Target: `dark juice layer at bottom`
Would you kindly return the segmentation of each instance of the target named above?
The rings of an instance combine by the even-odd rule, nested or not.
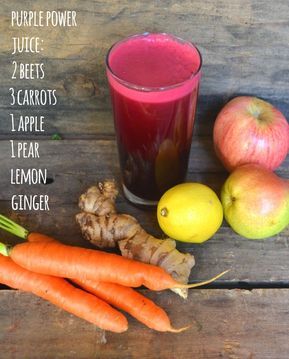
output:
[[[187,169],[190,150],[196,104],[197,96],[197,89],[191,93],[177,99],[171,101],[156,103],[145,103],[128,98],[111,88],[119,153],[123,182],[127,189],[135,195],[144,199],[151,200],[158,200],[163,193],[168,189],[173,186],[184,181]]]

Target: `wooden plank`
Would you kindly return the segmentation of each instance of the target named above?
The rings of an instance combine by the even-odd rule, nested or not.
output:
[[[134,358],[154,359],[158,357],[163,359],[188,358],[226,358],[287,359],[289,354],[289,347],[287,331],[288,327],[288,305],[289,289],[273,290],[267,289],[250,291],[238,290],[192,290],[188,300],[184,301],[172,293],[153,293],[143,292],[167,311],[173,324],[177,327],[191,323],[191,328],[185,332],[178,334],[154,332],[129,317],[129,330],[123,335],[100,331],[92,325],[70,315],[32,295],[13,291],[0,291],[0,316],[1,320],[0,335],[1,354],[5,359],[25,357],[38,358],[41,352],[41,358],[107,358],[111,359]]]
[[[1,111],[0,116],[0,139],[4,139],[11,136],[11,122],[10,115],[12,112],[18,121],[20,115],[25,116],[45,116],[45,132],[35,134],[27,133],[25,134],[14,132],[12,137],[17,138],[23,137],[30,138],[36,137],[38,138],[49,138],[56,133],[60,134],[64,139],[75,138],[84,138],[97,139],[102,137],[115,135],[112,112],[110,103],[101,108],[77,108],[77,114],[74,108],[76,105],[72,104],[70,108],[64,108],[58,105],[56,109],[35,110],[27,108],[23,109],[6,108]],[[212,135],[213,124],[218,113],[222,107],[229,99],[226,95],[222,96],[200,96],[198,101],[197,112],[194,129],[194,136],[205,136]],[[275,102],[273,103],[284,109],[284,114],[288,113],[289,118],[288,106],[284,101],[280,103]]]
[[[22,2],[4,0],[1,4],[1,15],[0,29],[3,36],[2,51],[0,55],[1,81],[0,95],[2,99],[0,107],[10,110],[9,88],[13,86],[18,89],[31,87],[56,88],[59,96],[58,110],[75,108],[94,111],[84,122],[79,121],[79,126],[67,126],[67,115],[60,113],[63,118],[63,123],[57,121],[57,131],[67,134],[88,134],[90,130],[97,130],[92,122],[94,118],[100,121],[97,112],[110,109],[110,103],[105,73],[104,60],[106,52],[114,42],[137,31],[174,31],[177,35],[193,41],[200,47],[204,60],[200,107],[201,113],[200,121],[211,121],[215,116],[215,102],[222,104],[237,94],[249,94],[259,96],[271,101],[285,111],[285,116],[289,115],[287,94],[289,89],[287,61],[289,54],[288,42],[289,38],[287,15],[289,8],[288,0],[279,0],[273,3],[262,0],[230,1],[224,0],[194,1],[184,0],[181,5],[174,1],[166,0],[159,2],[149,0],[144,7],[141,1],[116,1],[112,2],[87,0],[80,4],[74,0],[63,4],[63,8],[67,6],[70,10],[77,10],[78,28],[25,28],[25,34],[30,36],[39,35],[44,39],[45,50],[38,58],[45,63],[46,78],[36,81],[11,80],[12,60],[32,62],[28,54],[11,55],[11,37],[21,36],[23,29],[9,26],[10,22],[11,10],[22,10]],[[58,9],[58,2],[54,0],[49,2],[42,0],[29,6],[34,10]],[[7,119],[7,113],[1,111],[0,120],[5,123]]]
[[[108,136],[115,136],[112,111],[109,103],[102,108],[78,108],[76,113],[73,103],[70,108],[63,108],[59,106],[55,109],[44,110],[38,109],[16,109],[6,108],[1,111],[0,116],[0,139],[5,139],[13,136],[13,138],[36,138],[49,139],[53,134],[57,133],[66,139],[73,139],[77,138],[84,139],[94,139],[105,138]],[[229,96],[224,94],[222,95],[209,96],[201,95],[198,100],[197,112],[195,120],[194,135],[203,137],[212,136],[214,122],[221,108],[234,96]],[[25,116],[45,116],[45,132],[34,134],[28,133],[24,134],[15,132],[11,134],[11,126],[10,113],[13,113],[17,121],[20,115]],[[273,99],[267,96],[263,96],[263,99],[270,102],[276,107],[289,119],[289,99]],[[249,92],[244,95],[259,95]]]
[[[42,141],[40,145],[42,155],[39,160],[8,160],[10,150],[8,141],[0,141],[0,159],[1,165],[0,188],[0,212],[12,217],[31,230],[43,232],[54,236],[67,243],[89,246],[81,237],[80,232],[74,220],[74,216],[78,212],[77,201],[80,194],[97,181],[109,178],[116,178],[119,182],[119,172],[115,140],[101,140]],[[288,240],[289,228],[273,238],[262,241],[250,241],[236,235],[225,223],[212,240],[200,245],[178,244],[179,248],[191,252],[195,255],[197,264],[192,272],[190,281],[205,279],[225,269],[232,268],[231,272],[223,279],[219,283],[255,282],[266,282],[270,283],[279,282],[288,283],[289,264],[288,259]],[[188,180],[206,183],[219,192],[226,175],[221,166],[215,159],[213,152],[211,139],[206,138],[196,138],[193,142]],[[23,168],[31,166],[42,168],[47,167],[53,183],[41,186],[22,186],[10,185],[9,170],[11,166]],[[51,201],[51,209],[49,213],[33,212],[11,212],[10,197],[18,192],[27,194],[38,193],[49,194]],[[136,216],[146,230],[157,236],[163,236],[157,224],[155,210],[142,210],[130,205],[121,194],[117,200],[118,211]],[[288,158],[282,166],[279,173],[288,179]],[[2,234],[3,238],[11,241],[11,237]]]
[[[1,357],[10,358],[83,358],[91,358],[95,357],[97,344],[105,343],[105,333],[93,325],[71,315],[43,300],[32,295],[10,290],[0,290],[0,297],[1,307],[0,318],[1,322],[0,333],[0,337]]]
[[[0,54],[0,64],[2,69],[0,94],[2,99],[0,107],[4,109],[0,114],[0,136],[9,134],[9,114],[12,110],[17,114],[20,110],[28,114],[47,114],[46,133],[49,137],[56,132],[68,137],[83,136],[94,136],[113,133],[108,87],[105,76],[104,60],[106,52],[113,42],[135,31],[134,23],[137,22],[139,31],[150,30],[171,32],[172,25],[177,34],[188,39],[193,39],[199,45],[204,57],[204,66],[199,107],[195,131],[197,135],[211,134],[214,120],[222,105],[237,94],[246,94],[260,96],[276,105],[289,119],[289,109],[287,96],[288,88],[288,73],[287,69],[288,47],[288,35],[286,17],[287,1],[279,0],[277,6],[255,0],[242,2],[236,0],[232,2],[211,0],[206,2],[200,0],[192,2],[186,0],[180,5],[170,1],[159,3],[148,1],[144,10],[139,2],[123,2],[85,1],[85,8],[78,5],[76,1],[70,1],[68,8],[78,10],[79,28],[55,28],[49,31],[45,28],[25,29],[25,34],[43,36],[46,46],[40,60],[44,62],[47,75],[44,80],[34,81],[11,80],[9,75],[12,71],[11,60],[31,61],[29,55],[11,56],[11,37],[21,35],[21,29],[9,27],[11,10],[20,10],[22,5],[9,1],[3,1],[0,29],[4,37],[2,54]],[[10,99],[8,90],[11,86],[18,88],[56,88],[60,99],[57,107],[48,110],[10,107]],[[57,2],[52,1],[48,4],[42,0],[33,5],[33,9],[55,9]],[[78,119],[71,120],[71,112],[76,108],[80,111]],[[265,55],[266,59],[260,67],[259,62]],[[263,45],[266,38],[266,50]]]
[[[88,184],[104,178],[111,177],[119,178],[119,168],[116,145],[115,139],[99,140],[82,140],[40,141],[39,150],[39,154],[40,158],[24,159],[11,158],[11,144],[8,139],[0,142],[0,156],[1,166],[0,189],[1,199],[6,200],[11,197],[11,193],[17,193],[24,190],[28,193],[41,190],[50,195],[54,202],[75,202],[77,194]],[[194,138],[193,140],[189,166],[190,175],[201,174],[195,177],[199,180],[207,173],[224,173],[222,166],[217,160],[213,150],[213,146],[211,138]],[[55,181],[49,185],[37,186],[25,186],[9,185],[10,181],[10,168],[48,168],[48,176]],[[284,163],[284,172],[286,167]]]
[[[231,269],[225,277],[218,280],[215,285],[229,286],[250,285],[274,285],[278,284],[289,285],[288,274],[289,270],[288,255],[288,242],[289,228],[273,238],[262,241],[250,241],[237,235],[224,223],[214,237],[201,245],[193,244],[178,243],[178,248],[183,251],[192,253],[195,257],[196,264],[191,273],[190,282],[205,280],[226,269]],[[78,211],[77,204],[54,204],[51,211],[47,213],[35,213],[11,212],[8,202],[0,202],[1,213],[5,214],[32,231],[37,231],[51,235],[65,243],[93,248],[89,243],[82,238],[80,231],[73,218]],[[146,230],[158,237],[162,237],[163,235],[157,224],[155,212],[134,208],[122,199],[118,204],[119,212],[131,214],[136,217]],[[1,231],[1,241],[12,243],[21,242],[15,238]]]
[[[66,139],[71,138],[88,138],[95,139],[104,138],[107,136],[114,136],[115,132],[113,123],[112,112],[109,110],[86,110],[88,109],[77,110],[77,116],[74,109],[64,109],[36,110],[26,109],[22,110],[17,110],[5,109],[1,112],[2,120],[0,120],[0,139],[14,138],[45,139],[51,139],[51,136],[57,133]],[[41,133],[31,132],[24,133],[18,132],[11,132],[11,120],[10,113],[13,113],[15,120],[19,120],[20,116],[44,116],[44,128],[45,132]]]
[[[13,193],[17,193],[24,190],[28,193],[32,193],[39,190],[50,195],[53,202],[68,203],[75,202],[78,195],[87,186],[97,181],[110,177],[119,179],[119,166],[115,139],[109,139],[102,140],[59,140],[61,141],[50,140],[40,141],[39,151],[40,158],[24,159],[11,158],[11,144],[8,139],[0,141],[0,157],[1,165],[0,188],[1,200],[8,200]],[[214,152],[212,139],[209,137],[193,137],[192,146],[190,156],[188,174],[188,180],[203,182],[213,187],[215,191],[220,191],[222,184],[227,175],[223,167],[217,158]],[[15,185],[10,185],[10,168],[21,168],[25,169],[34,167],[37,168],[48,168],[48,177],[52,179],[52,183],[45,185],[33,186],[23,185],[19,186]],[[278,169],[277,173],[285,178],[289,178],[289,156]]]

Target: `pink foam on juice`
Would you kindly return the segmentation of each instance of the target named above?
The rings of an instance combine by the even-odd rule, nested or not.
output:
[[[200,75],[201,59],[198,50],[191,44],[166,34],[143,34],[131,37],[113,46],[108,55],[108,67],[107,72],[111,93],[123,181],[126,188],[134,195],[147,200],[157,200],[163,192],[174,185],[183,181],[186,173],[194,121]]]

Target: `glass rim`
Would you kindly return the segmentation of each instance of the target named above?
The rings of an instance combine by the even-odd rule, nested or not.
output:
[[[196,77],[200,73],[202,66],[202,57],[201,53],[198,48],[194,43],[169,33],[163,32],[157,33],[159,32],[145,32],[129,36],[114,43],[109,49],[107,53],[105,61],[106,67],[110,73],[117,81],[121,83],[125,86],[132,89],[144,92],[151,92],[164,91],[180,87]],[[144,86],[138,85],[128,81],[122,79],[114,73],[109,63],[109,57],[113,49],[117,46],[123,43],[132,38],[150,35],[150,34],[154,34],[165,35],[170,37],[178,41],[189,45],[196,50],[199,56],[200,63],[196,71],[192,73],[190,77],[189,77],[183,81],[171,85],[165,86],[159,86],[155,87],[151,86]]]

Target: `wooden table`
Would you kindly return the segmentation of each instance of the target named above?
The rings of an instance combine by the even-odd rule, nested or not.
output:
[[[28,227],[32,231],[42,231],[67,243],[89,246],[82,238],[73,216],[78,212],[77,201],[79,195],[89,186],[100,180],[113,177],[119,181],[119,170],[113,125],[104,65],[104,56],[111,44],[129,34],[146,31],[162,31],[175,33],[198,44],[204,58],[203,77],[189,167],[188,180],[203,182],[218,191],[227,175],[215,156],[212,144],[212,126],[217,113],[227,100],[239,94],[257,95],[273,103],[289,118],[288,77],[289,36],[288,21],[289,5],[287,0],[268,1],[264,0],[155,1],[72,1],[26,1],[4,0],[1,4],[1,33],[5,36],[0,57],[1,65],[0,178],[0,212]],[[153,332],[129,317],[129,331],[120,335],[105,332],[29,294],[3,288],[0,292],[0,358],[169,358],[263,358],[289,358],[288,328],[289,282],[288,237],[289,229],[275,237],[262,241],[250,241],[236,235],[224,222],[222,227],[211,240],[201,245],[179,244],[179,249],[193,253],[197,262],[191,273],[190,282],[206,279],[225,269],[231,268],[230,273],[206,289],[191,290],[187,301],[183,300],[170,292],[156,293],[140,290],[166,309],[176,327],[192,321],[192,328],[181,334],[165,334]],[[45,63],[46,78],[40,81],[11,80],[11,61],[16,59],[11,54],[11,37],[20,35],[22,30],[30,36],[40,35],[44,40],[45,51],[36,59]],[[25,8],[36,10],[68,9],[77,11],[78,28],[20,29],[9,27],[11,11]],[[11,107],[8,89],[12,86],[19,88],[56,88],[59,99],[57,106],[48,108]],[[50,196],[51,212],[12,212],[10,201],[12,194],[22,193],[31,194],[40,192]],[[9,113],[46,115],[44,135],[11,133],[9,114]],[[9,173],[11,168],[49,168],[49,184],[35,187],[10,185]],[[117,201],[118,211],[131,214],[137,217],[146,230],[157,236],[162,236],[153,210],[144,211],[131,206],[121,195]],[[34,139],[40,142],[40,158],[31,160],[10,159],[10,139]],[[280,175],[289,177],[289,158],[277,169]],[[2,239],[15,244],[15,238],[1,232]],[[20,54],[18,60],[32,62],[30,55]],[[61,134],[62,140],[50,140],[54,133]]]

